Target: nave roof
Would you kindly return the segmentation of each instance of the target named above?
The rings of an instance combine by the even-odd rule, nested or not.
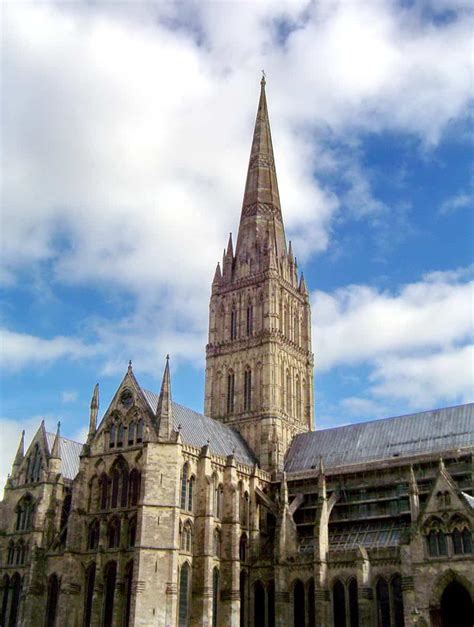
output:
[[[173,422],[175,431],[181,426],[180,432],[184,443],[200,448],[209,443],[210,452],[224,457],[234,454],[236,461],[252,466],[257,462],[256,458],[241,435],[234,429],[215,420],[173,401],[172,406]],[[159,395],[153,392],[142,389],[144,395],[151,409],[155,413],[157,408]]]
[[[406,457],[416,455],[437,453],[474,446],[474,403],[422,412],[300,434],[294,438],[285,460],[285,471],[289,473],[303,471],[317,468],[321,457],[326,468]]]
[[[65,479],[74,479],[79,470],[80,455],[82,448],[82,444],[73,440],[60,436],[59,440],[61,460],[61,473]],[[49,452],[52,451],[55,435],[54,433],[46,432],[45,434]]]

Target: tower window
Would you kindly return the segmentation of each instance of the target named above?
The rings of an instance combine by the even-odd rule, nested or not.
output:
[[[247,335],[249,336],[253,334],[253,307],[250,303],[247,308],[247,321],[246,319],[247,325]]]
[[[235,380],[235,376],[233,372],[228,374],[227,397],[227,413],[232,413],[234,410],[234,402]]]
[[[237,335],[237,312],[235,308],[233,306],[231,313],[231,321],[230,334],[231,340],[232,340],[236,339]]]
[[[244,411],[250,411],[251,407],[251,379],[252,377],[250,369],[246,369],[244,375]]]

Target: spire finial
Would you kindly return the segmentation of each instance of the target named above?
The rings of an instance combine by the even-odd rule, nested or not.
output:
[[[160,393],[157,406],[156,415],[159,423],[158,428],[158,434],[161,440],[170,441],[173,427],[172,406],[171,384],[170,375],[169,354],[167,354]]]
[[[51,452],[51,457],[54,458],[60,459],[61,457],[60,444],[60,428],[61,424],[58,420],[57,426],[57,430]]]
[[[260,83],[262,87],[265,87],[266,83],[266,74],[264,70],[264,69],[261,70],[262,74],[262,77]]]
[[[128,365],[128,371],[131,372],[132,370],[132,361],[130,358]]]
[[[14,466],[19,466],[21,463],[24,457],[24,444],[25,430],[23,430],[21,436],[18,448],[14,462]]]

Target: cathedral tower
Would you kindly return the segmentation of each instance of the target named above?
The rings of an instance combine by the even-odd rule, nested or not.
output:
[[[206,350],[206,380],[205,413],[238,429],[257,455],[263,468],[270,470],[281,469],[284,455],[293,436],[313,428],[313,363],[309,296],[303,277],[298,277],[297,263],[292,251],[291,243],[287,246],[280,203],[266,99],[264,78],[262,78],[260,94],[235,253],[231,235],[223,257],[222,268],[218,263],[212,285],[208,344]]]

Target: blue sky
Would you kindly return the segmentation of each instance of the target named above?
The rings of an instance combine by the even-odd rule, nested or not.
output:
[[[171,354],[174,399],[202,410],[208,297],[213,273],[230,231],[237,231],[262,66],[267,72],[267,92],[285,227],[311,292],[316,386],[316,423],[319,428],[472,401],[472,246],[474,231],[472,193],[472,34],[474,17],[466,1],[440,0],[436,2],[386,2],[118,4],[4,4],[2,139],[5,166],[2,186],[1,331],[1,480],[7,472],[23,426],[30,437],[43,416],[50,430],[61,418],[63,435],[82,438],[93,387],[99,381],[103,412],[132,359],[136,376],[145,388],[158,389],[166,352]]]

